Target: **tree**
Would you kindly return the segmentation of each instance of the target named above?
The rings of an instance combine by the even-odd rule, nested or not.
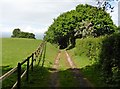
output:
[[[13,35],[10,37],[18,37],[19,39],[19,35],[21,32],[19,28],[17,28],[13,30]]]
[[[65,48],[69,45],[71,45],[71,43],[74,47],[75,43],[75,39],[78,37],[84,38],[85,37],[92,36],[96,37],[107,34],[112,34],[115,30],[116,26],[114,25],[112,20],[110,14],[106,12],[103,8],[98,8],[87,4],[85,5],[79,4],[81,5],[76,6],[76,9],[74,10],[69,11],[64,13],[57,17],[48,29],[48,31],[44,34],[46,34],[45,39],[45,40],[50,42],[53,43],[60,45],[60,47]]]
[[[13,35],[10,37],[17,38],[27,38],[36,39],[34,34],[32,33],[27,32],[23,32],[18,28],[13,30]]]

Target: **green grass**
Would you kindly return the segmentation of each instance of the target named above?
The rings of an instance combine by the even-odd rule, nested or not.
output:
[[[48,68],[47,67],[35,66],[34,69],[34,71],[31,71],[30,69],[29,80],[27,83],[25,76],[22,80],[22,86],[23,88],[21,89],[26,89],[26,86],[28,88],[32,87],[36,88],[43,87],[48,87],[49,85],[49,81],[50,73]]]
[[[26,58],[28,56],[34,51],[36,50],[36,49],[42,41],[41,40],[27,39],[12,38],[2,38],[2,65],[0,65],[1,66],[7,66],[14,67],[16,66],[18,62],[20,62]]]
[[[50,67],[48,68],[52,67],[53,64],[56,57],[57,57],[58,49],[56,47],[49,43],[48,42],[46,46],[46,50],[45,61],[46,61],[44,67]]]
[[[68,51],[72,58],[74,62],[78,68],[82,68],[88,65],[92,65],[90,64],[92,63],[87,56],[83,55],[79,56],[80,55],[76,55],[74,51],[75,51],[75,48],[72,49]]]

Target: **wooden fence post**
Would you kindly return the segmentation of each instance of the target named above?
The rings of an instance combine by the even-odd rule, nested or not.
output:
[[[32,53],[32,59],[31,68],[33,72],[33,65],[34,57],[34,53]]]
[[[28,56],[27,65],[27,69],[26,78],[27,82],[29,78],[29,60],[30,58]]]
[[[17,89],[20,89],[21,85],[21,65],[22,64],[18,63],[18,78]]]

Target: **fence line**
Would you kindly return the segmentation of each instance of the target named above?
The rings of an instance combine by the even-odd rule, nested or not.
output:
[[[9,71],[2,76],[0,77],[0,81],[2,81],[9,77],[11,75],[15,72],[17,71],[17,80],[14,85],[13,85],[11,89],[13,89],[17,87],[17,89],[20,89],[21,87],[21,80],[25,75],[26,73],[26,81],[30,80],[29,79],[29,72],[30,66],[32,71],[33,71],[34,61],[36,61],[36,57],[37,59],[39,54],[40,56],[39,57],[41,56],[44,48],[46,44],[46,43],[44,40],[38,47],[35,52],[34,52],[28,57],[26,58],[28,59],[23,60],[20,64],[20,61],[17,66],[17,67],[14,68]],[[27,61],[27,67],[25,71],[24,71],[21,75],[22,65],[26,63]],[[39,58],[38,63],[41,59]]]
[[[17,67],[16,67],[12,69],[6,73],[2,76],[0,77],[0,81],[3,81],[4,80],[12,74],[17,70]]]

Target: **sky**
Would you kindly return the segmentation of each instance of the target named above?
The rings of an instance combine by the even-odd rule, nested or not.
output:
[[[55,18],[64,12],[69,11],[75,9],[75,7],[79,4],[86,4],[86,3],[91,5],[96,6],[96,3],[97,4],[95,0],[61,0],[0,0],[0,33],[2,33],[2,37],[10,37],[12,33],[12,31],[16,28],[20,28],[21,30],[22,31],[27,32],[31,32],[35,34],[36,36],[36,38],[42,38],[45,31],[47,31],[48,27],[52,24],[54,18]],[[115,12],[111,13],[112,18],[115,24],[118,25],[118,6],[117,2],[115,2],[111,4],[115,6],[114,11]]]
[[[120,2],[119,0],[118,7],[118,24],[120,27]]]

